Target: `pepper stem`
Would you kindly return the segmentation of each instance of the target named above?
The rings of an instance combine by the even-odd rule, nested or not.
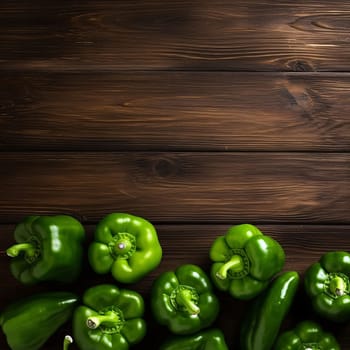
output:
[[[200,313],[200,309],[192,299],[192,293],[190,290],[186,289],[183,289],[179,290],[176,296],[176,303],[184,307],[190,314],[195,315],[199,314]]]
[[[318,350],[320,349],[318,345],[315,343],[310,343],[306,344],[303,344],[303,349],[306,350]]]
[[[16,244],[10,247],[6,250],[6,254],[11,257],[13,258],[18,256],[21,252],[23,252],[27,255],[25,256],[31,257],[35,256],[36,248],[33,244],[29,243],[19,243],[21,244]]]
[[[332,294],[336,296],[342,296],[345,294],[347,285],[346,281],[341,277],[339,276],[335,276],[330,282],[330,283],[329,287]]]
[[[63,350],[68,350],[69,345],[73,343],[73,339],[70,335],[66,335],[64,338],[63,345]]]
[[[243,267],[243,262],[242,258],[238,255],[234,255],[225,263],[224,263],[216,273],[216,277],[222,280],[226,279],[228,271],[232,269],[233,270],[236,272],[238,272],[242,270],[244,266]]]
[[[105,314],[88,317],[86,323],[89,329],[95,329],[99,327],[102,324],[116,324],[121,322],[119,315],[115,312],[112,311]]]
[[[124,238],[115,242],[114,249],[114,251],[117,255],[129,253],[127,252],[131,249],[132,245],[129,239]]]

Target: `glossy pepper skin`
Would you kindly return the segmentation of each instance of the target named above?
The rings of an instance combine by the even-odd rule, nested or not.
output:
[[[101,274],[106,274],[110,272],[117,281],[124,283],[132,283],[136,282],[153,270],[159,265],[162,257],[162,249],[158,239],[157,233],[154,227],[150,222],[143,218],[124,213],[113,213],[108,215],[98,223],[95,233],[95,241],[89,246],[89,262],[95,272]]]
[[[56,281],[66,283],[73,282],[80,274],[82,263],[83,249],[82,244],[85,238],[85,232],[81,223],[71,216],[63,215],[56,216],[28,216],[16,226],[14,233],[16,244],[7,249],[7,255],[12,258],[11,265],[11,271],[14,277],[24,284],[34,284],[43,281]]]
[[[225,338],[223,333],[220,329],[214,328],[215,329],[210,329],[199,332],[193,335],[181,336],[174,336],[161,345],[160,350],[223,350],[227,350],[229,349],[226,343]]]
[[[306,320],[301,322],[292,330],[287,331],[283,333],[278,337],[273,350],[298,350],[302,349],[315,350],[340,350],[340,347],[335,337],[331,334],[323,331],[320,325],[315,322],[308,320]]]
[[[350,253],[342,251],[337,251],[333,252],[328,252],[321,256],[320,260],[312,265],[306,270],[304,279],[305,283],[305,289],[311,300],[314,310],[320,315],[325,318],[335,322],[344,322],[350,320]]]
[[[31,295],[8,306],[1,314],[0,319],[0,323],[3,331],[6,336],[7,343],[12,350],[35,350],[40,349],[53,334],[65,323],[69,320],[78,301],[77,295],[69,292],[49,292]]]
[[[211,325],[217,317],[219,310],[219,302],[213,291],[212,285],[210,279],[199,266],[191,264],[180,265],[175,271],[164,272],[156,278],[152,285],[151,296],[151,307],[154,317],[159,324],[167,326],[170,331],[175,334],[193,334]]]
[[[269,350],[271,349],[280,329],[282,323],[291,306],[298,287],[300,278],[298,273],[294,271],[289,271],[283,273],[274,279],[268,289],[266,290],[253,301],[247,314],[243,320],[241,331],[241,348],[245,350]]]
[[[120,289],[114,285],[108,284],[102,284],[90,288],[86,290],[83,296],[83,305],[79,306],[74,312],[73,319],[73,334],[75,341],[81,350],[109,350],[113,349],[126,350],[132,345],[141,341],[146,333],[146,324],[143,318],[144,310],[144,301],[141,295],[134,291],[125,289]]]
[[[256,226],[248,224],[243,224],[232,226],[224,236],[217,237],[211,247],[210,252],[210,258],[213,262],[211,270],[211,277],[216,287],[221,290],[229,292],[235,299],[248,300],[254,298],[264,290],[273,276],[283,268],[285,261],[285,255],[284,251],[279,243],[270,237],[263,234]]]

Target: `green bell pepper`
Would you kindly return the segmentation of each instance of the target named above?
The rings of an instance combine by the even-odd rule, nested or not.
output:
[[[70,216],[64,215],[56,216],[28,216],[15,227],[14,236],[17,243],[6,250],[7,255],[11,257],[11,271],[14,277],[24,284],[34,284],[41,281],[55,281],[67,283],[73,282],[80,274],[82,263],[83,250],[82,243],[85,237],[85,232],[83,227],[80,222]]]
[[[241,347],[245,350],[270,350],[277,336],[283,321],[291,306],[298,287],[300,278],[298,273],[294,271],[289,271],[283,273],[271,282],[271,286],[255,299],[251,305],[243,321],[241,329]]]
[[[130,346],[139,342],[143,339],[146,333],[146,324],[142,317],[144,313],[144,301],[141,295],[134,291],[125,289],[119,289],[115,285],[107,284],[102,284],[90,288],[86,290],[83,296],[83,301],[84,305],[77,307],[73,316],[73,335],[76,342],[81,350],[108,350],[112,349],[127,350]]]
[[[227,350],[229,349],[225,341],[224,333],[220,330],[215,328],[213,329],[205,330],[197,333],[193,335],[182,336],[178,335],[173,337],[165,342],[161,345],[160,350]]]
[[[90,264],[95,272],[99,274],[105,274],[111,272],[112,276],[118,281],[124,283],[135,283],[158,266],[162,257],[162,249],[158,239],[157,233],[153,225],[146,219],[128,214],[120,213],[113,213],[108,215],[98,223],[95,233],[95,241],[90,245],[88,254]]]
[[[344,322],[350,319],[350,256],[349,252],[338,251],[334,252],[329,252],[322,255],[319,261],[313,264],[306,270],[304,279],[305,283],[305,289],[311,300],[314,310],[320,315],[325,318],[335,322]]]
[[[272,277],[283,268],[285,261],[285,254],[280,244],[269,236],[263,235],[261,231],[255,226],[248,224],[242,224],[240,225],[232,226],[224,236],[217,237],[211,247],[209,255],[213,262],[211,270],[211,277],[216,287],[220,290],[229,292],[235,298],[245,300],[252,299],[262,292],[267,286]]]
[[[219,301],[212,289],[212,285],[210,279],[200,267],[192,264],[180,265],[175,271],[168,271],[161,274],[154,280],[151,292],[151,307],[154,317],[159,324],[167,326],[170,331],[175,334],[193,334],[209,326],[214,322],[218,315],[219,309]]]
[[[53,334],[64,324],[69,320],[78,301],[77,295],[69,292],[48,292],[46,293],[38,293],[22,299],[8,306],[0,315],[0,324],[5,335],[9,347],[13,350],[35,350],[40,349]]]
[[[335,337],[331,334],[323,331],[320,325],[312,321],[307,320],[301,322],[292,330],[287,331],[283,333],[278,337],[273,350],[298,350],[302,349],[311,350],[340,350],[340,347]]]

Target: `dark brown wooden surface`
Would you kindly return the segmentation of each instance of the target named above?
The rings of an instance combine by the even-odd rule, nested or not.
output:
[[[0,92],[0,126],[2,130],[0,149],[5,150],[202,150],[229,151],[235,150],[304,151],[350,151],[350,131],[349,106],[345,102],[350,100],[350,74],[288,73],[176,72],[123,72],[103,73],[99,72],[69,73],[30,73],[21,71],[3,74],[0,79],[3,88]]]
[[[72,4],[66,1],[17,1],[3,0],[0,6],[0,47],[2,51],[2,63],[4,68],[23,68],[43,70],[108,69],[167,69],[210,70],[231,69],[235,70],[296,71],[348,71],[350,63],[350,23],[350,5],[347,0],[321,1],[294,1],[228,0],[212,1],[208,0],[138,1],[79,1]]]
[[[138,213],[154,222],[230,222],[249,221],[260,222],[333,223],[340,222],[350,224],[347,205],[350,199],[349,177],[350,179],[349,154],[333,153],[252,153],[186,152],[180,153],[132,152],[114,153],[110,152],[88,153],[30,153],[20,152],[20,158],[18,153],[2,153],[2,167],[0,171],[3,187],[3,192],[0,198],[0,219],[4,222],[15,222],[31,211],[42,213],[53,213],[66,212],[94,223],[106,213],[117,211]]]
[[[27,214],[70,214],[81,220],[87,229],[86,247],[92,239],[95,226],[102,217],[114,211],[124,211],[145,217],[155,224],[164,253],[161,265],[141,282],[130,286],[144,295],[149,329],[145,340],[134,349],[157,348],[169,333],[153,321],[148,304],[151,284],[160,273],[189,262],[210,270],[209,249],[214,239],[232,225],[244,222],[255,224],[282,244],[287,256],[284,270],[297,270],[302,277],[306,268],[329,250],[350,250],[350,2],[344,1],[208,1],[204,0],[184,1],[49,1],[5,0],[0,3],[0,249],[0,310],[16,299],[38,291],[61,288],[53,284],[23,286],[10,275],[8,258],[2,253],[13,241],[13,228]],[[237,301],[218,291],[222,306],[216,325],[222,328],[231,349],[239,349],[239,328],[249,303]],[[301,284],[295,303],[281,329],[286,329],[304,318],[315,318],[336,335],[343,349],[350,349],[350,324],[335,325],[317,317],[312,311]],[[69,288],[80,294],[89,286],[102,282],[114,282],[110,276],[96,276],[87,263],[78,282]],[[43,349],[61,349],[61,337],[71,329],[68,323],[48,343]],[[4,336],[0,331],[0,349],[8,349]]]

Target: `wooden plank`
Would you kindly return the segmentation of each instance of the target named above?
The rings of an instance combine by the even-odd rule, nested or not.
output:
[[[151,286],[155,278],[162,272],[171,270],[185,263],[192,263],[200,266],[209,273],[211,263],[208,256],[208,252],[213,241],[217,236],[224,234],[230,225],[219,225],[215,224],[203,225],[167,225],[157,224],[156,228],[163,248],[163,260],[158,268],[138,283],[128,286],[128,288],[135,290],[143,295],[148,306]],[[257,225],[263,232],[279,241],[286,253],[286,263],[283,271],[294,270],[300,273],[301,277],[308,266],[319,259],[322,254],[328,251],[349,249],[348,231],[349,233],[349,225]],[[216,324],[224,331],[227,341],[231,346],[238,347],[239,331],[241,322],[249,303],[234,300],[225,294],[217,292],[221,302],[221,311]],[[0,261],[0,269],[2,273],[2,287],[0,291],[0,310],[14,300],[34,293],[57,288],[52,284],[48,285],[24,286],[14,279],[9,272],[9,258],[2,255]],[[291,326],[297,322],[309,317],[316,318],[302,287],[300,284],[299,293],[288,316],[283,327]],[[68,288],[80,296],[86,288],[99,283],[114,283],[113,279],[108,276],[98,276],[92,272],[87,263],[79,280]],[[168,334],[164,329],[155,324],[147,307],[146,317],[149,325],[149,331],[144,341],[136,349],[140,349],[152,344],[155,349]],[[350,325],[335,325],[322,321],[325,326],[336,334],[342,348],[347,349],[350,344]],[[0,225],[0,246],[4,249],[13,243],[12,233],[15,225]],[[57,335],[52,338],[45,349],[60,349],[61,339],[66,332],[70,332],[70,324],[67,324]],[[92,240],[95,225],[85,225],[87,233],[86,248]],[[6,348],[3,334],[0,334],[0,348]]]
[[[269,74],[168,72],[148,73],[144,72],[134,73],[100,74],[92,73],[70,74],[11,72],[0,77],[0,127],[2,131],[0,150],[219,150],[258,150],[343,151],[350,150],[350,124],[349,119],[350,75]]]
[[[47,153],[1,153],[0,181],[2,188],[0,199],[0,221],[5,222],[14,222],[27,213],[44,213],[67,212],[91,221],[98,219],[110,211],[125,211],[137,213],[158,222],[227,222],[233,220],[243,221],[252,220],[256,222],[318,222],[349,223],[348,213],[350,196],[349,185],[350,176],[349,153],[262,153],[183,152],[161,153],[156,152],[84,153]]]
[[[0,59],[2,69],[21,68],[42,70],[91,69],[171,69],[210,70],[311,71],[349,71],[350,64],[349,27],[350,5],[346,0],[333,0],[331,6],[328,0],[314,1],[236,0],[207,1],[199,0],[190,1],[178,0],[167,2],[156,0],[144,2],[134,1],[76,1],[69,5],[60,1],[17,1],[3,0],[0,6]]]

